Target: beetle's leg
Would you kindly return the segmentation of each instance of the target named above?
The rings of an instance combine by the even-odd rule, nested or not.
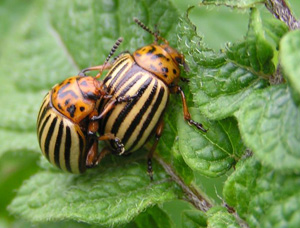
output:
[[[119,154],[117,155],[122,155],[125,151],[124,145],[122,143],[120,139],[113,134],[111,133],[107,133],[103,135],[98,138],[98,140],[103,141],[113,140],[115,144],[117,153]]]
[[[99,72],[96,77],[97,78],[99,78],[104,70],[110,69],[113,66],[109,63],[107,63],[102,65],[96,66],[95,66],[83,69],[78,75],[79,76],[86,76],[86,74],[85,73],[89,71],[99,71]]]
[[[98,140],[102,141],[110,140],[114,140],[116,144],[119,155],[123,154],[125,151],[124,145],[121,143],[120,139],[116,137],[112,134],[110,133],[108,133],[102,136],[98,137]],[[100,154],[98,154],[96,158],[98,158],[94,161],[93,165],[98,165],[101,160],[108,154],[111,153],[110,149],[106,147],[105,147],[101,150]]]
[[[133,100],[138,97],[138,94],[136,94],[132,96],[129,95],[121,97],[123,96],[120,96],[116,98],[116,103],[129,102]]]
[[[204,132],[207,132],[207,129],[204,128],[202,124],[195,121],[191,119],[191,116],[188,110],[188,107],[186,102],[185,95],[181,87],[180,86],[176,86],[172,88],[173,92],[178,93],[181,95],[183,108],[184,118],[188,123],[195,126],[199,129]]]
[[[108,154],[111,153],[110,149],[106,147],[104,147],[101,151],[98,157],[97,158],[97,162],[96,160],[95,165],[98,165],[101,160]]]
[[[129,102],[136,98],[138,96],[136,95],[132,95],[134,96],[117,97],[116,99],[112,99],[106,106],[104,109],[98,116],[94,116],[91,118],[93,121],[98,120],[102,118],[104,116],[118,104],[124,102]]]
[[[114,140],[115,144],[117,148],[116,149],[119,155],[122,155],[125,151],[124,145],[122,144],[120,139],[116,137],[112,134],[110,132],[99,137],[97,137],[94,135],[95,136],[94,141],[88,153],[86,161],[86,167],[90,168],[95,166],[104,158],[106,154],[110,153],[110,150],[107,148],[105,147],[98,155],[98,141]]]
[[[95,166],[97,161],[98,153],[98,140],[95,138],[91,139],[93,140],[92,146],[90,148],[87,155],[86,162],[86,166],[87,168],[91,168]]]
[[[95,166],[97,160],[98,154],[98,140],[96,134],[96,133],[98,130],[99,125],[98,121],[90,121],[88,127],[88,135],[91,140],[90,142],[87,142],[92,144],[88,152],[86,162],[86,167],[90,168],[91,167]],[[89,118],[90,120],[93,116],[98,115],[98,111],[95,109],[90,113]]]
[[[95,116],[93,116],[91,120],[94,121],[98,120],[102,118],[104,116],[111,110],[115,107],[116,103],[116,100],[114,99],[112,100],[108,103],[104,109],[99,115]]]
[[[102,152],[98,155],[98,141],[114,140],[118,154],[121,155],[125,152],[125,150],[124,146],[119,138],[117,138],[114,134],[108,133],[103,135],[99,137],[96,136],[96,132],[98,131],[99,126],[99,122],[94,120],[93,117],[98,116],[98,112],[95,108],[90,114],[89,117],[90,121],[88,127],[88,134],[92,141],[91,142],[92,144],[88,152],[86,162],[86,167],[92,167],[98,164],[101,159],[105,156]]]
[[[155,141],[150,150],[148,154],[147,164],[148,168],[148,174],[150,177],[151,182],[153,180],[153,176],[152,161],[153,155],[154,153],[160,138],[163,130],[164,124],[163,120],[161,119],[158,124],[156,128],[155,137]]]

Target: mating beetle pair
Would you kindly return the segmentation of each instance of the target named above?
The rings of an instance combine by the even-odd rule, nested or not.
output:
[[[66,171],[74,173],[82,173],[89,167],[97,165],[104,156],[110,152],[120,155],[130,153],[142,147],[153,131],[156,131],[156,140],[148,155],[148,171],[152,179],[151,159],[163,129],[163,113],[167,105],[170,93],[177,93],[181,95],[185,120],[190,124],[195,126],[202,131],[207,132],[201,124],[193,121],[190,116],[183,91],[178,84],[180,77],[180,64],[188,69],[183,55],[170,46],[168,41],[153,32],[138,20],[134,19],[137,24],[155,37],[154,43],[136,50],[133,54],[123,53],[116,58],[113,63],[109,63],[110,58],[122,41],[122,37],[117,40],[104,64],[82,70],[79,75],[69,78],[52,88],[44,98],[37,120],[37,131],[39,143],[44,156],[54,165]],[[98,140],[108,141],[108,146],[98,153]],[[96,77],[84,76],[86,72],[95,70],[100,72]],[[101,75],[102,71],[109,69],[103,81],[97,80]],[[157,41],[162,41],[160,45]]]

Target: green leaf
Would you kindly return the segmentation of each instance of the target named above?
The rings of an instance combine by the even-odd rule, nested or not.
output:
[[[242,143],[237,127],[237,123],[232,119],[228,119],[223,121],[213,122],[204,122],[204,118],[197,114],[196,109],[189,109],[195,121],[204,123],[204,126],[209,126],[209,129],[207,133],[201,132],[197,129],[188,125],[182,118],[178,118],[178,125],[179,147],[184,160],[189,166],[191,168],[207,176],[213,177],[220,176],[230,169],[235,162],[235,156],[243,153],[245,149]]]
[[[201,211],[197,210],[185,210],[182,215],[182,227],[185,228],[196,228],[207,227],[207,217],[205,213]]]
[[[237,166],[236,170],[228,179],[225,184],[223,194],[227,203],[235,208],[238,214],[247,221],[250,227],[298,227],[300,220],[299,194],[300,180],[299,175],[292,174],[288,175],[273,170],[268,167],[262,165],[254,158],[250,158],[244,161],[240,161]]]
[[[283,85],[281,86],[275,86],[261,91],[257,91],[247,98],[240,110],[236,113],[242,137],[245,143],[263,163],[271,166],[275,169],[279,169],[283,171],[288,171],[293,172],[300,169],[300,132],[298,127],[300,124],[300,114],[299,110],[292,100],[288,88]]]
[[[172,45],[176,39],[175,32],[175,28],[178,21],[178,14],[175,8],[167,1],[156,1],[146,0],[142,2],[137,0],[129,1],[107,1],[103,0],[99,1],[89,0],[84,1],[76,0],[68,0],[62,1],[57,0],[49,2],[51,21],[55,30],[59,35],[73,59],[82,69],[92,65],[98,65],[103,63],[117,38],[121,36],[124,37],[124,41],[121,45],[117,52],[118,53],[125,50],[132,52],[140,47],[153,42],[153,36],[144,31],[133,22],[133,17],[136,17],[150,27],[154,28],[154,25],[158,25],[161,35],[169,40]]]
[[[264,0],[203,0],[202,3],[202,4],[209,5],[223,5],[236,8],[248,8],[253,7],[257,4],[260,3],[264,3]]]
[[[300,31],[296,30],[287,34],[282,40],[280,44],[280,55],[282,67],[289,83],[295,94],[294,98],[299,105],[300,86],[299,77],[300,73],[300,69],[298,61],[299,61],[300,57],[300,47],[299,49],[300,41]]]
[[[15,214],[19,214],[30,221],[37,222],[69,220],[75,220],[93,224],[97,224],[105,226],[111,226],[128,222],[148,207],[160,203],[176,198],[179,193],[176,186],[168,177],[158,165],[154,164],[153,170],[155,170],[154,181],[151,182],[146,171],[146,162],[144,159],[132,160],[121,158],[117,158],[114,163],[110,162],[104,163],[98,168],[93,169],[82,175],[76,175],[64,173],[40,172],[29,179],[19,190],[17,196],[13,201],[9,207],[10,211]]]
[[[30,104],[38,107],[47,90],[67,77],[78,74],[79,69],[70,59],[70,57],[60,40],[58,35],[49,24],[49,19],[46,10],[44,1],[35,1],[31,6],[21,23],[17,26],[13,32],[13,36],[6,43],[3,53],[5,57],[0,59],[0,64],[1,68],[8,77],[3,79],[11,82],[9,86],[15,86],[9,91],[18,94],[28,92],[30,93],[29,98],[24,97],[23,101],[25,105],[19,104],[23,108]],[[43,93],[34,94],[34,92],[41,91],[39,90],[44,89]],[[20,102],[20,96],[15,98],[15,102]],[[35,96],[36,100],[30,102],[30,99]]]
[[[244,41],[228,46],[227,50],[220,53],[216,53],[205,46],[196,32],[196,28],[192,25],[188,18],[183,19],[179,26],[179,33],[180,35],[179,46],[184,53],[189,53],[186,57],[191,69],[190,74],[190,89],[194,96],[195,103],[203,114],[211,119],[223,119],[233,114],[250,94],[257,89],[267,87],[268,81],[264,79],[268,74],[272,74],[274,70],[274,66],[272,62],[272,47],[266,42],[261,30],[258,10],[252,10],[248,33]],[[260,49],[264,49],[266,53],[260,53]],[[258,57],[258,52],[263,55]]]
[[[208,226],[206,227],[211,228],[229,228],[227,227],[234,228],[239,228],[241,227],[237,222],[234,216],[233,215],[228,213],[226,209],[226,208],[218,206],[212,208],[207,212],[208,216],[207,222]]]
[[[145,212],[142,212],[139,216],[135,218],[134,222],[133,222],[127,226],[125,227],[129,227],[142,228],[146,227],[161,228],[168,228],[173,227],[173,225],[167,213],[157,206],[153,206],[155,207],[148,208]]]
[[[1,33],[0,40],[0,48],[1,50],[4,42],[5,44],[5,39],[9,38],[9,33],[14,27],[17,23],[24,15],[31,6],[32,2],[33,1],[29,0],[26,3],[28,4],[19,4],[19,0],[2,0],[0,3],[0,29]],[[2,53],[0,53],[1,57]]]
[[[35,223],[31,223],[27,221],[23,220],[18,220],[10,223],[6,223],[4,226],[1,222],[1,218],[0,220],[0,224],[1,228],[9,228],[13,227],[20,228],[54,228],[52,227],[59,228],[101,228],[100,226],[87,224],[82,222],[69,221],[59,222],[49,222],[37,224]]]
[[[28,178],[38,170],[37,161],[39,157],[37,153],[31,153],[23,151],[12,151],[3,155],[0,160],[0,210],[1,218],[6,218],[9,220],[13,218],[11,216],[6,209],[6,208],[16,194],[16,189],[21,185],[24,180]]]
[[[227,58],[235,64],[251,71],[261,77],[267,77],[268,74],[272,74],[275,68],[272,61],[273,55],[273,48],[265,38],[264,31],[261,18],[259,11],[254,7],[251,11],[248,33],[244,42],[236,43],[238,44],[229,45],[227,52]]]
[[[171,201],[165,202],[162,206],[163,210],[169,215],[172,220],[173,224],[175,224],[175,227],[179,226],[179,228],[181,223],[182,225],[182,214],[183,214],[185,210],[193,210],[195,209],[193,205],[185,199],[176,199]]]
[[[223,196],[225,197],[226,203],[235,208],[240,215],[246,215],[248,210],[249,205],[249,201],[255,193],[256,187],[256,180],[262,167],[260,163],[256,161],[253,157],[245,161],[241,160],[236,164],[236,171],[231,175],[229,177],[225,183],[223,191]]]
[[[265,34],[269,39],[273,41],[275,47],[273,47],[274,49],[279,50],[279,44],[281,39],[289,30],[288,26],[283,22],[279,20],[275,20],[272,18],[266,18],[262,20],[263,26],[265,33]]]
[[[235,118],[227,118],[218,122],[222,129],[225,134],[227,134],[228,142],[226,143],[230,144],[233,156],[235,157],[235,161],[236,160],[241,157],[244,153],[246,149],[242,140],[238,127],[238,123]]]
[[[0,128],[1,147],[0,148],[0,159],[3,154],[10,152],[17,152],[24,153],[29,151],[32,152],[38,152],[39,148],[37,140],[36,132],[31,132],[13,131]],[[28,143],[31,142],[33,143]]]
[[[9,97],[7,94],[0,94],[0,104],[5,104],[5,108],[1,110],[0,128],[9,130],[14,131],[18,134],[18,132],[22,132],[35,131],[36,127],[36,122],[37,114],[39,110],[39,106],[45,93],[28,93],[17,92],[13,93],[9,93]],[[22,107],[22,110],[19,109]],[[15,110],[15,112],[11,111]]]
[[[227,227],[234,228],[240,228],[239,224],[236,221],[233,215],[228,213],[229,212],[219,212],[210,217],[209,218],[207,222],[208,224],[207,228],[229,228]]]

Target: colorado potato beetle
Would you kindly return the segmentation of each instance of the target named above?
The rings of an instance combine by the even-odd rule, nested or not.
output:
[[[201,124],[192,120],[187,105],[184,93],[178,84],[180,77],[180,64],[187,70],[188,68],[183,55],[169,45],[168,41],[152,31],[137,19],[134,19],[137,24],[155,37],[154,43],[143,47],[137,50],[132,54],[128,53],[124,53],[118,56],[107,68],[111,68],[102,81],[107,88],[107,93],[113,97],[118,96],[128,96],[133,98],[130,102],[122,103],[116,103],[108,99],[100,99],[99,110],[104,114],[100,116],[94,116],[93,119],[99,119],[99,135],[112,134],[120,139],[125,149],[123,153],[130,153],[140,148],[146,141],[155,129],[156,135],[156,140],[149,153],[148,158],[148,172],[152,179],[152,170],[151,159],[152,157],[163,129],[163,123],[162,116],[167,105],[170,93],[176,93],[181,95],[184,118],[190,124],[195,126],[203,132],[207,131]],[[104,148],[101,153],[103,155],[109,152],[118,153],[116,145],[113,140],[108,140],[109,148]],[[102,71],[103,65],[83,69],[82,73],[93,70],[98,70]]]
[[[73,173],[81,173],[85,171],[87,167],[91,167],[97,164],[101,158],[101,154],[98,154],[98,140],[110,140],[114,141],[118,148],[119,153],[122,153],[124,147],[121,143],[120,140],[110,133],[97,136],[98,126],[98,121],[92,119],[95,116],[99,116],[98,105],[98,101],[100,98],[104,100],[108,99],[112,100],[111,96],[108,95],[106,86],[102,81],[98,80],[100,73],[96,77],[88,76],[77,76],[71,77],[56,85],[46,94],[40,109],[37,120],[37,132],[39,144],[43,154],[52,164],[66,171]],[[111,56],[122,41],[122,38],[119,38],[113,47],[103,66],[105,70],[106,64]],[[122,102],[127,99],[118,98],[117,102]]]

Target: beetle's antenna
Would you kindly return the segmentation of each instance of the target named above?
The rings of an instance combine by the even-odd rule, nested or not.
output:
[[[110,59],[120,45],[122,43],[123,39],[121,36],[120,39],[119,37],[113,46],[110,52],[102,66],[100,70],[99,68],[99,72],[95,77],[95,78],[99,78],[101,75],[103,70],[107,69],[107,65],[108,65]]]
[[[165,43],[168,44],[168,41],[167,40],[160,36],[159,36],[157,32],[154,32],[148,27],[144,24],[138,19],[134,17],[135,18],[133,18],[136,23],[143,29],[152,35],[156,38],[156,42],[157,40],[161,40]]]
[[[115,43],[110,52],[103,65],[105,66],[108,62],[111,57],[115,52],[120,45],[123,41],[123,39],[121,36]]]
[[[123,39],[121,36],[115,43],[112,48],[108,56],[105,61],[102,65],[86,68],[81,71],[78,75],[81,76],[86,76],[85,73],[85,72],[90,71],[94,71],[99,70],[99,72],[95,77],[95,78],[99,78],[104,70],[106,69],[110,69],[110,67],[109,60],[121,43],[122,43]]]

